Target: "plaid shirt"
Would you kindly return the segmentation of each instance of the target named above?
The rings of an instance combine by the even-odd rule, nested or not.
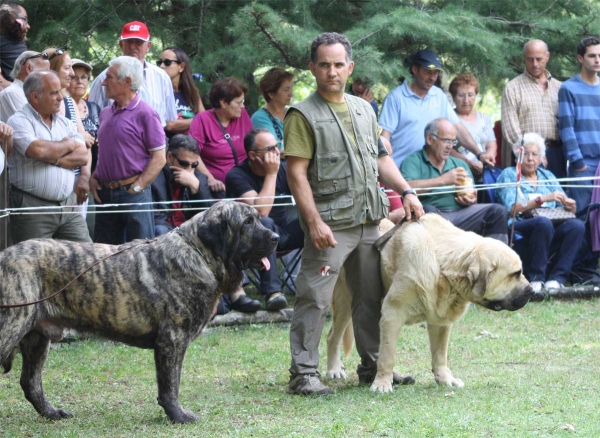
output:
[[[550,73],[546,71],[548,82],[547,90],[543,91],[535,78],[526,71],[507,83],[503,93],[501,113],[502,119],[501,124],[503,137],[514,149],[518,148],[523,134],[531,132],[537,133],[547,140],[559,140],[558,119],[558,92],[562,83],[551,77]]]

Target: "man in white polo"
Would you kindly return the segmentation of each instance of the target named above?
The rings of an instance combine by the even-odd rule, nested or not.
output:
[[[145,58],[152,46],[149,30],[145,24],[137,21],[124,24],[119,42],[123,55],[133,57],[139,60],[143,66],[143,83],[138,93],[144,101],[158,113],[163,127],[170,121],[178,119],[171,80],[167,74],[160,68],[147,62]],[[107,98],[103,84],[106,76],[107,68],[96,77],[90,88],[89,101],[93,102],[104,108],[112,104],[112,99]]]

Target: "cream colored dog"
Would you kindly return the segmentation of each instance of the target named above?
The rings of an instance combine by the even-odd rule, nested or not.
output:
[[[519,256],[506,245],[496,240],[482,237],[474,233],[462,231],[437,214],[427,214],[417,222],[406,223],[388,240],[381,253],[381,272],[384,288],[387,292],[383,302],[380,324],[380,345],[377,375],[371,387],[371,391],[392,392],[392,373],[397,340],[402,325],[426,321],[432,356],[432,368],[436,382],[442,385],[461,387],[465,384],[459,379],[454,377],[447,365],[448,345],[452,324],[463,316],[471,302],[495,311],[520,309],[528,302],[532,294],[532,289],[522,273],[522,266]],[[347,378],[340,356],[340,349],[343,339],[346,355],[351,350],[352,340],[350,298],[344,276],[341,272],[333,296],[333,323],[327,337],[328,345],[327,378]],[[390,223],[382,223],[382,232],[391,227]]]

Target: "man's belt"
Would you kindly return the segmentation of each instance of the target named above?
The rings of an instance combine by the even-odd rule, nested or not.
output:
[[[105,182],[101,182],[103,188],[115,189],[131,184],[137,180],[140,174],[138,174],[128,178],[117,181]]]
[[[562,141],[560,140],[545,140],[545,144],[547,148],[557,148],[561,147],[562,143]]]

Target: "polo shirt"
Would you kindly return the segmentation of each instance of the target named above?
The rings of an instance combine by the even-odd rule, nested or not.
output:
[[[461,166],[473,180],[473,176],[467,164],[462,160],[449,156],[444,165],[441,173],[438,169],[429,159],[425,151],[425,146],[420,150],[415,152],[406,157],[403,162],[401,168],[401,172],[406,181],[417,180],[423,180],[437,178],[443,174]],[[465,208],[455,201],[456,191],[448,191],[453,187],[449,186],[432,190],[426,194],[422,194],[421,201],[424,205],[431,205],[443,211],[452,211]],[[445,192],[447,193],[431,194],[437,192]]]
[[[8,123],[13,129],[13,150],[8,160],[10,183],[17,188],[40,198],[50,201],[64,201],[73,191],[75,176],[73,170],[64,168],[27,156],[27,150],[32,143],[39,140],[56,142],[60,142],[65,138],[71,138],[85,145],[83,138],[77,131],[76,125],[68,119],[58,114],[53,114],[51,126],[46,125],[39,113],[28,103],[8,119]]]
[[[98,160],[95,175],[102,182],[108,182],[126,179],[143,172],[151,158],[149,152],[165,149],[165,135],[158,114],[137,94],[133,100],[125,107],[117,109],[115,103],[103,109],[100,114],[100,125],[97,132],[98,146]]]
[[[169,77],[165,71],[156,66],[144,61],[143,78],[142,86],[137,92],[148,105],[158,113],[162,126],[165,126],[167,122],[178,119],[178,117],[172,85]],[[91,86],[88,100],[97,104],[101,109],[109,106],[113,103],[112,99],[106,98],[105,89],[102,84],[106,76],[107,69],[106,69],[96,77]]]
[[[379,125],[385,130],[391,133],[392,157],[398,168],[408,155],[420,149],[425,141],[424,131],[427,124],[437,118],[447,118],[454,126],[460,121],[455,113],[445,92],[434,85],[423,99],[410,89],[407,81],[390,92],[384,101],[379,120]]]

